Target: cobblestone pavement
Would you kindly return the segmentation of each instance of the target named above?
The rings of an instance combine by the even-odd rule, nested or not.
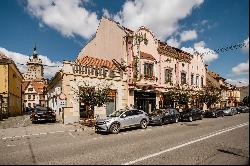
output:
[[[23,116],[10,117],[6,119],[1,120],[0,123],[0,129],[12,128],[25,127],[31,125],[32,125],[32,123],[29,117],[29,115],[21,115]]]
[[[58,122],[54,123],[43,123],[33,124],[30,119],[30,115],[21,115],[23,116],[10,117],[6,119],[1,120],[0,123],[0,137],[1,139],[7,137],[11,138],[16,136],[29,135],[36,135],[47,133],[51,133],[64,132],[69,131],[82,132],[90,134],[90,133],[94,133],[94,127],[88,127],[77,123],[73,124],[68,124],[66,125]]]

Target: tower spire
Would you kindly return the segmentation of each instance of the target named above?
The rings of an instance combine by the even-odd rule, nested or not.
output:
[[[33,58],[37,58],[37,54],[38,55],[36,51],[37,47],[36,49],[36,42],[35,45],[33,49]]]

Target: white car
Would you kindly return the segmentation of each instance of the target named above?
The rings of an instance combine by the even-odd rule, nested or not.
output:
[[[135,127],[139,126],[143,129],[146,129],[149,122],[148,114],[142,110],[135,109],[131,109],[127,110],[126,109],[122,109],[114,112],[104,119],[97,119],[95,126],[96,131],[107,132],[115,133],[119,133],[120,129]]]

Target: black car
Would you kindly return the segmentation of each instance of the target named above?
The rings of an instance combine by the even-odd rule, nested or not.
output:
[[[246,106],[240,106],[236,108],[237,112],[240,113],[248,113],[249,112],[249,108]]]
[[[200,109],[196,108],[191,108],[189,109],[188,109],[180,113],[180,119],[183,121],[188,121],[192,122],[194,120],[199,120],[197,119],[202,120],[203,118],[203,113]]]
[[[149,114],[149,124],[155,124],[160,125],[173,122],[177,123],[179,120],[180,114],[177,110],[172,108],[167,108],[169,109],[156,109],[156,110],[152,112],[154,113]]]
[[[45,121],[56,122],[56,115],[54,111],[52,111],[52,109],[48,107],[45,107],[37,106],[34,110],[30,116],[30,118],[32,122],[32,123],[44,121],[45,123]]]
[[[205,117],[210,118],[224,117],[224,113],[222,109],[209,109],[211,110],[207,110],[205,113]]]

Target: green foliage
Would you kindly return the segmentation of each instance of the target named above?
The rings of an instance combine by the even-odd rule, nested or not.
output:
[[[177,92],[176,97],[177,102],[178,100],[178,104],[179,106],[183,106],[187,107],[189,101],[189,97],[190,97],[187,92]]]
[[[187,92],[175,91],[169,91],[165,93],[164,94],[164,102],[163,100],[164,107],[171,106],[173,107],[174,102],[175,102],[180,106],[187,106],[189,101],[189,96]]]
[[[215,104],[219,102],[221,98],[221,93],[219,89],[212,87],[206,87],[204,91],[199,94],[199,100],[207,105],[208,108],[210,108],[212,104]]]
[[[248,107],[249,103],[249,96],[247,96],[245,97],[244,98],[242,102],[243,102],[243,105],[247,105]]]
[[[110,96],[109,98],[110,89],[111,91],[110,86],[112,85],[97,85],[96,87],[90,86],[86,84],[85,85],[85,86],[80,88],[79,96],[81,101],[86,105],[90,106],[91,107],[96,106],[100,107],[104,105],[107,102],[111,100]]]

